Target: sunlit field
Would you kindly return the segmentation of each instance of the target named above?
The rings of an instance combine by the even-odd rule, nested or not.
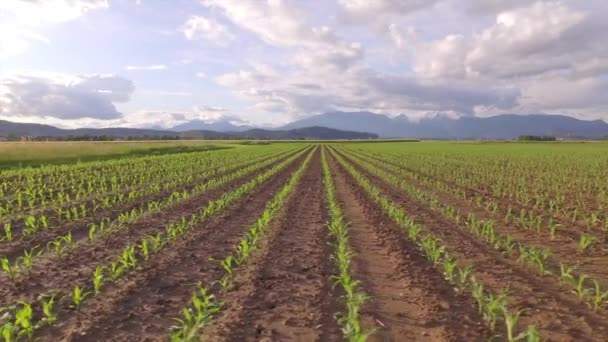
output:
[[[5,340],[105,339],[240,340],[260,337],[315,340],[329,336],[336,339],[413,340],[424,334],[438,340],[486,340],[500,335],[499,340],[571,340],[581,336],[605,340],[608,271],[605,245],[608,228],[608,183],[604,180],[608,162],[607,143],[530,143],[428,142],[217,144],[195,143],[145,143],[66,143],[10,144],[22,150],[22,160],[52,161],[49,165],[6,169],[0,172],[0,251],[2,270],[0,277],[0,330]],[[68,155],[75,159],[68,163],[51,159]],[[91,155],[104,156],[104,160],[81,161]],[[20,161],[16,152],[11,151],[10,160]],[[153,149],[162,153],[138,154]]]

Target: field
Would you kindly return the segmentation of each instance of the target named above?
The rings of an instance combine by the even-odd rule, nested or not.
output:
[[[446,142],[314,143],[216,144],[145,146],[139,154],[132,148],[84,153],[95,148],[91,144],[66,158],[62,153],[36,158],[15,155],[2,161],[11,166],[0,171],[0,340],[74,341],[255,341],[259,340],[340,341],[608,341],[608,210],[608,143],[502,143]],[[13,167],[24,160],[36,160],[37,167]]]

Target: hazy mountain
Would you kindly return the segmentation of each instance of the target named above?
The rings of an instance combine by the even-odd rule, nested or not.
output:
[[[418,121],[411,121],[404,115],[391,118],[384,115],[367,112],[331,112],[306,118],[273,130],[256,129],[246,126],[237,126],[227,122],[218,122],[214,124],[207,124],[203,122],[192,122],[177,126],[170,130],[119,128],[92,129],[86,128],[66,130],[47,125],[14,123],[0,120],[0,136],[47,136],[52,137],[72,135],[108,135],[117,137],[155,135],[173,135],[239,138],[250,137],[254,139],[296,139],[307,138],[330,139],[365,139],[375,137],[366,133],[360,135],[356,132],[370,132],[384,138],[402,137],[407,138],[468,139],[514,139],[521,135],[548,135],[567,138],[587,138],[596,139],[608,136],[608,123],[601,120],[588,121],[560,115],[537,114],[533,115],[519,115],[507,114],[484,118],[472,117],[463,117],[455,119],[440,115],[425,118]]]
[[[244,125],[236,125],[224,120],[211,123],[206,122],[201,120],[193,120],[188,122],[180,124],[170,128],[170,130],[180,132],[196,130],[208,130],[222,132],[240,132],[255,128],[250,126]]]
[[[91,135],[105,135],[122,137],[125,136],[163,135],[176,135],[176,132],[163,130],[128,128],[102,128],[98,129],[92,128],[66,129],[61,129],[50,125],[23,123],[16,123],[8,121],[0,120],[0,136],[4,137],[15,136],[28,136],[41,137],[39,136],[49,137]]]
[[[220,132],[212,130],[191,130],[183,132],[178,132],[166,130],[139,129],[125,128],[109,128],[95,129],[91,128],[71,129],[61,129],[48,125],[16,123],[0,120],[0,137],[18,137],[22,136],[45,137],[51,138],[73,136],[97,136],[106,135],[114,137],[125,138],[131,136],[176,136],[192,138],[221,139],[289,139],[293,140],[302,139],[319,139],[323,140],[338,139],[373,139],[379,137],[375,134],[357,132],[353,132],[322,127],[307,127],[289,130],[275,130],[251,129],[240,132]]]
[[[519,115],[507,114],[484,118],[472,117],[463,117],[455,119],[439,115],[432,117],[425,118],[419,121],[411,121],[404,115],[391,118],[383,115],[367,112],[331,112],[310,117],[285,125],[280,129],[290,129],[312,125],[352,131],[363,131],[375,133],[384,138],[392,137],[456,139],[513,139],[521,135],[548,135],[560,137],[585,138],[600,138],[608,136],[608,124],[602,120],[588,121],[560,115],[537,114],[531,115]]]
[[[375,139],[379,137],[376,134],[339,130],[323,127],[306,127],[297,129],[285,130],[250,129],[242,132],[221,132],[204,130],[202,131],[194,131],[182,132],[183,135],[189,137],[197,137],[211,139],[255,139],[278,140],[288,140],[311,139],[323,140],[344,139]]]

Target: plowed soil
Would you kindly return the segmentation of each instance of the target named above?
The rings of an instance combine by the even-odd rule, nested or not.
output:
[[[204,340],[219,341],[256,341],[260,340],[277,341],[291,340],[298,341],[339,341],[341,334],[335,316],[341,309],[337,303],[337,296],[331,284],[332,267],[331,248],[326,224],[328,215],[324,203],[324,187],[321,168],[320,151],[317,151],[299,185],[295,195],[291,198],[281,218],[271,227],[261,253],[249,264],[235,284],[235,289],[224,298],[227,306],[225,312],[213,326],[204,333]]]
[[[386,218],[374,204],[370,202],[355,182],[335,161],[331,160],[330,164],[336,175],[335,179],[338,195],[342,202],[346,221],[350,223],[350,234],[352,247],[355,253],[354,264],[354,277],[362,282],[364,291],[372,298],[362,312],[364,324],[368,330],[375,329],[376,333],[372,335],[371,341],[486,341],[490,335],[483,326],[475,304],[471,299],[456,293],[424,257],[417,252],[417,248],[404,239],[405,232]]]
[[[64,256],[51,255],[47,258],[38,261],[31,270],[17,282],[7,282],[6,286],[0,287],[0,306],[21,301],[31,301],[43,293],[54,291],[70,292],[77,285],[90,280],[97,265],[109,262],[126,246],[136,242],[146,235],[158,233],[168,224],[195,212],[200,208],[206,206],[209,201],[220,197],[225,192],[234,189],[267,170],[272,166],[267,166],[246,177],[243,177],[218,188],[193,197],[175,206],[169,211],[164,211],[150,215],[137,222],[111,234],[108,238],[96,240],[92,242],[87,241],[75,251]],[[303,155],[276,176],[282,179],[295,170],[304,157]]]
[[[589,309],[587,305],[578,301],[572,293],[563,289],[552,279],[538,275],[535,271],[505,256],[473,235],[463,226],[457,226],[429,207],[409,197],[402,191],[391,186],[354,163],[355,167],[387,195],[407,211],[410,216],[430,230],[446,244],[448,252],[456,258],[474,266],[477,278],[488,288],[498,293],[507,288],[511,291],[511,303],[526,310],[519,319],[523,326],[530,324],[536,325],[544,339],[548,341],[605,341],[608,335],[608,322],[598,314]],[[346,160],[351,161],[346,155]]]
[[[335,245],[327,226],[329,220],[320,150],[324,149],[348,230],[349,246],[353,253],[351,267],[352,275],[369,298],[359,311],[362,327],[371,333],[368,341],[506,341],[504,323],[500,319],[496,330],[491,331],[478,310],[478,306],[469,292],[457,289],[444,279],[441,268],[432,264],[408,236],[361,187],[336,156],[350,164],[374,186],[445,245],[445,249],[460,264],[473,264],[476,279],[487,290],[498,293],[510,289],[509,307],[523,309],[518,326],[518,332],[533,324],[538,328],[544,341],[608,341],[608,325],[603,308],[595,311],[559,284],[554,274],[542,276],[512,256],[501,253],[470,232],[465,224],[457,224],[429,205],[365,169],[343,148],[317,146],[300,180],[260,238],[252,255],[235,268],[230,288],[224,290],[216,283],[226,273],[218,261],[233,254],[237,245],[271,200],[310,154],[304,153],[285,168],[218,214],[207,219],[113,283],[108,282],[99,295],[91,294],[78,310],[69,307],[69,294],[57,306],[57,323],[36,329],[34,340],[47,341],[168,341],[170,329],[175,326],[183,308],[188,307],[194,291],[205,285],[223,305],[212,322],[196,331],[203,341],[344,341],[343,319],[347,310],[343,291],[333,277],[337,272],[334,256]],[[35,302],[40,295],[52,291],[71,292],[75,285],[90,284],[96,266],[114,260],[117,253],[148,235],[163,231],[167,225],[195,212],[275,165],[278,161],[230,183],[180,202],[169,209],[149,215],[102,239],[87,242],[85,237],[73,251],[64,256],[42,255],[31,271],[14,282],[0,274],[0,307],[24,301]],[[527,243],[555,248],[555,259],[577,262],[574,249],[562,239],[544,243],[542,238],[501,221],[495,226],[498,232],[509,233]],[[408,181],[423,191],[435,193],[441,202],[455,207],[464,213],[472,212],[485,219],[499,221],[499,217],[463,202],[454,196],[434,190],[413,179]],[[581,268],[608,283],[606,271],[589,266],[594,254],[582,258]],[[382,169],[382,161],[362,158]],[[135,201],[141,203],[154,199],[155,194]],[[25,245],[15,244],[5,248],[23,249]],[[40,308],[35,308],[35,316],[40,317]],[[64,228],[80,231],[77,226]]]
[[[213,258],[220,260],[231,254],[237,242],[243,235],[247,227],[252,224],[263,211],[266,204],[287,181],[289,177],[302,162],[302,157],[250,194],[222,214],[202,223],[184,240],[163,250],[140,269],[131,274],[122,282],[105,290],[107,294],[78,311],[71,314],[69,319],[48,330],[44,336],[50,340],[97,341],[166,340],[171,326],[176,322],[172,319],[179,317],[180,310],[188,301],[199,283],[209,284],[221,277],[223,270],[219,264],[208,259]]]

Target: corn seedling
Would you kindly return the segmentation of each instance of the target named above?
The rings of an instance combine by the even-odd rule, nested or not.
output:
[[[586,288],[585,287],[585,282],[589,277],[586,275],[581,275],[577,278],[573,278],[576,280],[573,284],[575,288],[574,292],[577,296],[579,300],[583,301],[586,296],[590,290]]]
[[[54,312],[55,299],[55,295],[52,295],[50,298],[41,300],[42,307],[42,311],[44,315],[44,322],[50,325],[51,325],[57,320],[57,316]]]
[[[85,292],[81,287],[77,286],[73,289],[72,295],[72,299],[73,307],[77,309],[79,308],[82,303],[91,293],[92,292]]]
[[[586,251],[592,246],[596,239],[595,237],[591,235],[586,233],[582,233],[579,240],[578,247],[580,252],[583,253]]]
[[[593,306],[593,310],[595,311],[605,302],[608,297],[608,291],[603,291],[598,281],[594,279],[594,289],[592,299]]]
[[[33,334],[34,330],[33,317],[33,310],[31,304],[24,302],[20,302],[21,307],[15,312],[15,324],[19,329],[19,336],[25,335],[26,337],[31,338]]]
[[[15,279],[17,275],[17,267],[12,266],[9,259],[5,257],[3,257],[0,261],[2,268],[3,272],[5,272],[11,280]]]
[[[575,270],[576,266],[563,264],[560,264],[560,285],[563,285],[563,283],[568,283],[573,284],[576,282],[575,278],[572,273]]]
[[[93,280],[93,284],[94,290],[95,295],[99,294],[102,287],[105,279],[104,277],[104,273],[105,267],[100,265],[98,266],[97,266],[94,272]]]
[[[9,242],[13,240],[13,236],[12,227],[10,223],[6,223],[7,224],[4,224],[3,232],[4,230],[4,235],[0,241],[9,241]]]

